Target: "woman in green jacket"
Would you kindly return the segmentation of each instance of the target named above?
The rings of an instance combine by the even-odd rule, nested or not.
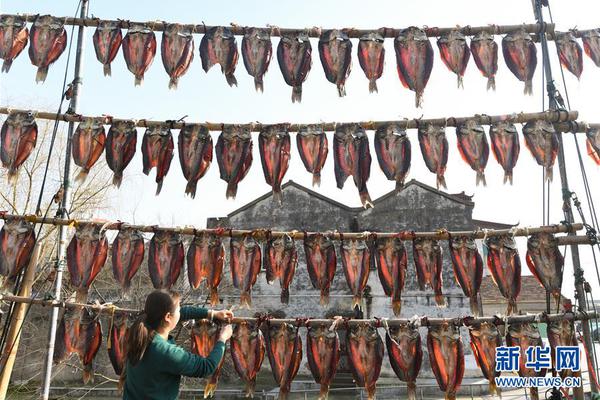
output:
[[[227,310],[221,311],[208,310],[204,308],[190,306],[180,307],[180,296],[176,293],[157,289],[146,298],[144,312],[129,329],[126,342],[126,364],[120,382],[123,388],[123,399],[132,400],[160,399],[165,400],[178,399],[181,376],[204,377],[212,375],[224,355],[226,342],[232,336],[232,326],[227,324],[221,329],[219,339],[208,356],[204,358],[189,352],[178,346],[169,334],[180,320],[199,319],[206,318],[228,322],[233,318],[233,313]]]

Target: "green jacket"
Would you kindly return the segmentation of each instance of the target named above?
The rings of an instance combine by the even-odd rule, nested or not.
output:
[[[142,360],[134,366],[127,362],[126,369],[126,378],[123,393],[123,400],[151,400],[158,399],[165,400],[178,399],[181,376],[198,377],[204,377],[212,375],[224,355],[225,349],[225,343],[218,341],[208,357],[204,358],[189,352],[176,345],[172,337],[166,340],[157,333],[143,355]],[[208,314],[206,308],[186,306],[180,309],[181,321],[206,318]]]

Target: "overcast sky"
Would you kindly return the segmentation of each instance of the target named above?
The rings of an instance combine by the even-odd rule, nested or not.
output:
[[[314,64],[303,88],[302,104],[291,104],[291,88],[285,84],[274,56],[265,79],[265,93],[257,94],[240,58],[236,72],[239,87],[229,88],[217,65],[207,73],[202,70],[198,52],[201,36],[195,35],[195,58],[186,75],[181,78],[178,90],[169,90],[159,51],[141,86],[136,87],[120,53],[112,66],[112,77],[104,77],[101,64],[95,58],[91,36],[94,29],[87,29],[83,69],[83,88],[78,112],[87,115],[110,115],[121,118],[171,120],[188,115],[186,121],[237,122],[259,121],[264,123],[377,120],[388,120],[419,117],[426,118],[541,111],[543,94],[541,62],[536,70],[532,96],[523,96],[523,85],[509,72],[500,52],[496,92],[486,92],[486,82],[471,59],[464,79],[464,89],[456,89],[456,78],[442,63],[434,40],[434,69],[426,89],[423,109],[414,108],[414,94],[401,86],[396,70],[393,40],[386,39],[386,62],[383,76],[378,82],[379,94],[368,94],[368,83],[356,59],[356,40],[353,40],[353,69],[346,85],[347,97],[338,98],[336,86],[326,81],[317,51],[317,39],[312,39]],[[484,1],[381,1],[375,6],[363,1],[256,1],[232,0],[226,3],[187,1],[168,2],[158,1],[128,2],[110,0],[91,0],[90,14],[99,18],[227,25],[232,22],[244,26],[276,25],[281,27],[366,28],[420,26],[450,27],[457,25],[517,24],[535,22],[529,0]],[[236,200],[225,200],[225,182],[220,180],[216,160],[199,184],[195,201],[184,195],[185,184],[176,154],[160,195],[155,197],[154,171],[150,177],[143,176],[139,148],[141,129],[137,155],[126,171],[122,188],[111,193],[112,211],[98,217],[152,224],[171,224],[204,226],[207,217],[224,215],[270,190],[263,177],[257,143],[254,147],[254,164],[248,176],[240,183]],[[486,171],[487,187],[475,187],[475,173],[461,159],[457,150],[454,129],[447,129],[450,151],[446,180],[451,193],[464,191],[475,200],[474,218],[532,226],[542,223],[542,172],[522,143],[520,158],[514,173],[514,186],[502,185],[503,171],[491,156]],[[9,74],[0,74],[0,105],[54,111],[57,107],[67,57],[66,53],[51,67],[45,84],[35,84],[35,68],[24,51],[14,63]],[[580,81],[565,71],[572,108],[579,111],[581,121],[600,122],[597,106],[600,70],[584,55],[584,71]],[[598,28],[599,2],[592,0],[552,1],[557,30]],[[73,16],[78,1],[2,0],[2,13],[51,14],[57,16]],[[336,190],[331,149],[318,192],[352,206],[360,205],[356,189],[350,179],[343,190]],[[585,198],[572,135],[565,135],[565,148],[570,186],[581,199]],[[436,177],[427,170],[420,154],[415,130],[409,132],[414,147],[410,176],[434,187]],[[369,189],[374,199],[395,188],[379,169],[372,147],[373,162]],[[291,164],[286,177],[310,188],[312,177],[303,168],[293,140]],[[562,221],[559,172],[556,167],[551,192],[551,222]],[[593,193],[600,204],[600,169],[586,156],[584,161],[590,178]],[[589,249],[581,248],[588,281],[598,287]],[[564,293],[572,294],[572,270],[569,256],[565,276]],[[557,59],[553,57],[553,71],[560,90],[564,93]],[[584,134],[579,134],[580,145],[584,145]],[[215,144],[219,132],[212,132]],[[525,240],[521,244],[523,262]],[[550,43],[550,51],[554,54],[554,43]],[[274,48],[279,38],[273,38]]]

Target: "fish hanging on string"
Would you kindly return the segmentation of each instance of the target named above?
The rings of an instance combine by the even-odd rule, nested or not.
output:
[[[411,144],[405,130],[395,123],[390,123],[377,129],[374,140],[375,150],[380,167],[387,179],[396,182],[396,190],[400,189],[403,187],[411,165]]]
[[[486,135],[483,126],[473,120],[469,120],[462,124],[456,128],[457,140],[457,145],[462,158],[476,173],[476,187],[480,184],[487,186],[484,172],[489,158],[489,147]]]
[[[366,323],[361,323],[349,327],[346,332],[346,343],[347,355],[351,370],[356,386],[360,387],[365,389],[369,400],[375,399],[376,388],[376,384],[380,374],[384,353],[384,344],[376,329],[373,325]]]
[[[466,237],[450,237],[449,242],[450,254],[456,280],[463,292],[470,300],[470,306],[471,312],[475,315],[479,315],[478,296],[483,274],[483,262],[476,245],[474,239]]]
[[[537,162],[540,166],[544,167],[546,180],[552,181],[553,175],[553,166],[558,153],[559,143],[558,136],[552,123],[544,120],[538,120],[524,124],[523,131],[526,146]]]
[[[192,352],[202,357],[207,358],[210,354],[219,339],[219,336],[221,328],[220,323],[206,319],[202,319],[196,321],[191,331],[191,342]],[[211,376],[207,378],[207,382],[204,389],[204,399],[214,396],[217,387],[225,357],[222,357]]]
[[[10,112],[3,124],[0,133],[0,159],[3,167],[8,169],[8,179],[9,183],[14,183],[18,175],[18,169],[28,158],[35,147],[37,142],[38,128],[35,118],[32,112]]]
[[[596,66],[600,67],[600,29],[591,29],[593,30],[582,31],[581,36],[585,52],[588,56],[593,61]]]
[[[407,400],[417,400],[416,381],[421,368],[423,355],[421,341],[421,337],[417,327],[409,323],[405,323],[398,325],[389,327],[386,331],[386,346],[390,364],[396,375],[399,379],[407,384]]]
[[[226,198],[231,198],[235,199],[239,182],[244,179],[252,163],[252,138],[249,129],[238,126],[226,126],[219,137],[215,149],[221,179],[227,182]]]
[[[170,78],[169,85],[169,89],[176,89],[178,84],[179,78],[186,73],[194,57],[194,41],[192,33],[192,29],[188,26],[172,23],[174,24],[166,24],[163,32],[161,44],[161,56],[164,68]]]
[[[371,156],[369,146],[368,138],[363,128],[357,124],[341,124],[336,127],[334,138],[334,168],[337,186],[341,190],[347,178],[351,175],[359,192],[361,202],[364,208],[374,207],[373,206],[367,187],[367,182],[370,176]]]
[[[123,177],[123,172],[135,155],[137,143],[137,132],[135,122],[130,120],[124,120],[112,123],[107,135],[105,144],[106,152],[106,160],[107,164],[114,174],[112,184],[118,188],[120,187]]]
[[[487,90],[496,90],[495,77],[498,67],[498,46],[494,39],[494,35],[485,31],[483,31],[471,38],[470,48],[474,62],[484,77],[487,78]]]
[[[579,79],[583,70],[583,51],[572,32],[556,32],[555,41],[561,65],[565,67],[565,68]]]
[[[430,286],[434,290],[436,304],[440,307],[445,307],[446,303],[445,298],[442,292],[442,250],[438,241],[416,237],[413,241],[413,254],[418,284],[421,291],[425,290],[426,286]]]
[[[80,332],[80,323],[81,309],[71,308],[64,308],[62,314],[61,318],[56,331],[56,338],[53,356],[53,364],[59,364],[65,361],[73,354],[77,352],[77,344]]]
[[[210,290],[210,302],[211,306],[217,305],[219,300],[218,293],[218,287],[222,278],[222,273],[225,256],[225,250],[220,237],[206,232],[195,235],[190,245],[187,254],[187,263],[188,279],[192,289],[198,289],[202,281],[205,280],[206,287]]]
[[[29,33],[25,19],[21,16],[11,15],[0,15],[0,59],[4,59],[1,70],[3,72],[9,72],[14,58],[15,60],[28,43],[29,37]]]
[[[549,233],[535,233],[528,238],[527,245],[526,261],[529,268],[540,284],[545,289],[548,296],[551,295],[555,298],[557,309],[560,307],[562,280],[563,280],[564,258],[558,246],[558,241],[554,235]]]
[[[72,154],[74,163],[81,168],[81,169],[75,180],[79,182],[85,181],[90,170],[95,164],[101,156],[105,146],[106,135],[102,119],[89,117],[80,122],[72,136]]]
[[[202,68],[207,73],[214,65],[219,64],[229,86],[237,86],[237,81],[234,75],[238,59],[238,54],[237,45],[235,37],[229,28],[225,27],[212,27],[203,35],[200,45],[200,55],[202,63]]]
[[[102,341],[102,329],[99,316],[84,308],[79,325],[79,336],[77,339],[77,353],[83,368],[83,384],[94,383],[94,376],[93,361],[100,348]]]
[[[548,322],[547,332],[550,345],[554,370],[558,368],[557,361],[557,348],[564,346],[575,346],[577,352],[580,352],[575,334],[576,332],[573,321],[562,319],[563,320],[552,321]],[[581,378],[581,369],[576,371],[566,368],[561,368],[561,370],[557,371],[559,375],[563,380],[568,377],[577,377]],[[574,398],[580,398],[584,397],[583,388],[582,386],[573,388]],[[568,396],[568,387],[566,390],[565,397]]]
[[[304,125],[298,132],[296,136],[297,146],[300,157],[307,171],[313,174],[313,178],[312,182],[313,186],[320,186],[321,178],[321,172],[326,160],[328,152],[328,139],[322,127],[318,125]]]
[[[386,295],[391,297],[393,311],[395,316],[400,317],[402,303],[401,294],[404,287],[407,264],[408,263],[406,250],[401,239],[396,237],[377,239],[375,246],[375,257],[379,278]]]
[[[212,161],[213,155],[213,143],[212,138],[208,130],[205,126],[194,124],[186,124],[180,131],[178,137],[178,149],[179,159],[182,171],[187,182],[185,193],[190,195],[191,198],[195,198],[198,180],[202,178],[206,173]]]
[[[126,347],[127,335],[128,331],[127,322],[128,322],[126,314],[118,314],[112,318],[110,332],[109,330],[107,341],[107,348],[109,359],[116,375],[121,376],[125,365]]]
[[[11,291],[16,279],[20,272],[29,264],[36,240],[34,229],[34,225],[22,219],[7,219],[0,231],[0,275],[3,279],[2,285],[4,290]]]
[[[241,291],[240,298],[240,306],[250,309],[251,305],[251,294],[252,288],[256,281],[261,268],[261,245],[250,235],[244,235],[246,236],[230,238],[230,267],[232,278],[233,286]]]
[[[289,164],[291,141],[286,124],[266,125],[260,132],[258,140],[262,166],[265,179],[268,185],[272,187],[273,195],[274,200],[280,204],[283,202],[283,195],[281,191],[281,184],[288,169]]]
[[[145,72],[149,69],[155,56],[157,46],[155,34],[149,26],[144,24],[136,24],[131,26],[122,41],[122,46],[124,58],[129,71],[134,74],[135,78],[134,82],[135,86],[139,86],[143,81]]]
[[[427,346],[429,354],[429,358],[433,373],[436,378],[440,390],[445,392],[445,400],[456,400],[456,394],[460,387],[464,373],[465,365],[463,346],[460,335],[459,328],[453,324],[446,322],[442,324],[428,327]]]
[[[272,45],[269,29],[251,28],[243,36],[241,47],[242,57],[245,67],[249,75],[254,78],[255,88],[257,92],[263,92],[263,77],[267,71],[272,57]]]
[[[463,88],[463,79],[470,57],[470,51],[465,36],[457,29],[453,29],[447,34],[442,36],[438,39],[437,44],[443,62],[449,70],[457,75],[457,84],[458,88]]]
[[[31,27],[30,36],[29,57],[32,64],[37,67],[36,83],[45,81],[48,71],[49,66],[59,58],[66,48],[67,36],[64,26],[64,20],[48,15],[37,16]]]
[[[160,194],[164,180],[169,170],[173,156],[174,144],[171,130],[165,125],[159,125],[150,127],[146,129],[142,142],[143,170],[144,175],[148,175],[153,168],[156,168],[156,182],[157,184],[156,195]]]
[[[448,159],[448,143],[445,132],[444,126],[427,125],[424,127],[419,127],[418,132],[418,138],[421,151],[424,160],[427,167],[431,172],[436,174],[436,186],[439,190],[440,187],[447,188],[445,178],[444,176]]]
[[[298,331],[299,327],[286,323],[275,325],[269,325],[267,330],[266,339],[266,348],[273,376],[279,387],[278,400],[286,400],[290,390],[291,383],[297,374],[302,358],[302,341],[301,336]]]
[[[112,244],[111,255],[113,275],[115,279],[119,284],[121,288],[123,298],[128,298],[132,281],[144,259],[145,250],[144,237],[140,231],[132,229],[121,229]]]
[[[307,332],[307,353],[308,365],[315,382],[320,385],[319,400],[327,400],[330,386],[337,371],[341,356],[340,341],[336,330],[335,321],[331,324],[309,324]]]
[[[490,132],[489,130],[492,152],[494,157],[504,170],[504,183],[509,182],[512,186],[513,182],[513,170],[517,162],[519,156],[520,150],[519,136],[515,125],[509,122],[501,121],[490,126]]]
[[[510,33],[505,36],[502,41],[502,48],[505,61],[510,71],[521,81],[525,83],[524,94],[528,95],[532,95],[532,80],[537,64],[537,50],[535,44],[532,39],[530,34],[523,29]]]
[[[342,268],[349,288],[353,295],[352,308],[358,307],[361,310],[361,305],[363,293],[367,284],[371,266],[372,255],[371,246],[368,240],[346,240],[342,239],[340,247],[340,257],[342,261]]]
[[[415,92],[415,107],[422,107],[423,98],[423,94],[431,73],[433,65],[433,48],[425,32],[417,27],[410,27],[401,31],[394,41],[394,45],[396,53],[397,67],[398,73],[403,86]]]
[[[586,143],[587,151],[590,156],[596,164],[600,165],[600,129],[595,128],[591,128],[587,130],[586,135],[587,139]]]
[[[377,84],[376,81],[382,76],[385,56],[384,39],[383,35],[378,31],[374,31],[365,34],[360,38],[358,46],[358,55],[359,63],[369,81],[369,93],[378,92]]]
[[[510,315],[517,312],[517,299],[519,295],[521,287],[521,263],[516,242],[511,236],[490,236],[484,242],[487,249],[487,264],[493,280],[503,297],[508,300],[508,305],[506,314]]]
[[[329,292],[331,284],[335,275],[337,259],[333,242],[330,238],[320,233],[305,235],[304,242],[304,247],[306,258],[306,262],[309,275],[313,287],[320,290],[320,303],[322,307],[329,303]]]
[[[160,231],[156,231],[149,243],[149,249],[148,266],[150,278],[155,289],[169,289],[175,284],[179,277],[184,261],[184,248],[183,243],[179,234],[174,232]]]
[[[346,33],[341,30],[333,29],[335,30],[328,30],[322,33],[319,40],[318,48],[321,61],[327,80],[332,83],[336,84],[339,97],[346,96],[345,86],[345,82],[349,75],[351,70],[352,58],[352,43]]]
[[[546,375],[546,368],[541,368],[536,373],[535,369],[526,367],[527,355],[527,349],[531,347],[545,347],[540,335],[540,333],[536,325],[526,322],[524,323],[513,323],[508,326],[506,336],[506,345],[508,346],[519,347],[520,351],[518,375],[522,377],[528,377],[533,378],[538,377],[542,377]],[[538,387],[532,387],[529,389],[530,393],[530,398],[533,400],[539,400]]]
[[[265,354],[265,341],[264,336],[256,322],[242,321],[234,326],[233,333],[230,342],[231,356],[234,367],[238,375],[245,384],[245,398],[254,398],[254,394],[257,376],[260,370]]]
[[[471,347],[477,364],[481,370],[484,377],[489,383],[489,394],[492,396],[496,395],[501,398],[501,391],[496,385],[495,378],[499,377],[501,372],[496,370],[496,349],[502,346],[502,338],[498,329],[494,324],[487,322],[480,323],[468,326],[469,330],[470,340]]]
[[[120,24],[118,21],[99,21],[98,25],[93,36],[93,43],[97,60],[103,65],[103,70],[104,76],[111,76],[111,64],[114,60],[121,46],[122,40],[122,34]]]
[[[285,235],[278,238],[270,238],[267,242],[265,250],[264,262],[266,271],[266,279],[269,284],[273,284],[275,279],[279,279],[281,290],[280,299],[282,304],[289,304],[289,287],[294,276],[298,258],[294,240],[289,236]]]
[[[277,48],[277,57],[279,66],[286,84],[292,87],[292,103],[301,102],[302,94],[302,85],[310,71],[312,63],[312,49],[308,35],[305,33],[295,33],[297,34],[282,35]]]
[[[97,224],[81,223],[76,226],[76,231],[67,248],[67,265],[70,276],[70,282],[72,286],[76,291],[76,302],[81,303],[85,303],[87,298],[89,288],[104,265],[108,255],[108,243],[102,227]]]

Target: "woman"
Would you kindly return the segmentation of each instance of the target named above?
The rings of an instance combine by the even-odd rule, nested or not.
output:
[[[205,318],[230,322],[234,315],[230,310],[215,311],[193,306],[180,307],[180,296],[176,293],[160,290],[156,290],[147,297],[143,314],[129,329],[126,342],[126,366],[121,377],[121,385],[124,385],[123,399],[132,400],[163,399],[177,399],[181,376],[204,377],[212,375],[224,355],[226,342],[232,336],[232,328],[229,323],[221,329],[219,339],[209,355],[205,358],[191,353],[178,346],[169,334],[176,326],[179,320],[200,319]]]

